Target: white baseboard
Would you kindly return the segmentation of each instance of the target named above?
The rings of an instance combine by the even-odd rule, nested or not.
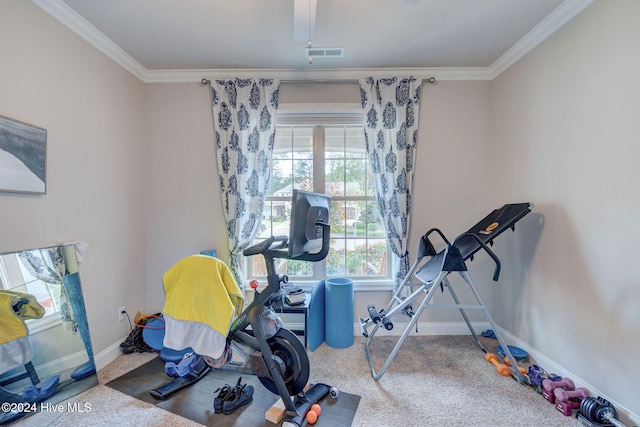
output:
[[[41,379],[46,378],[52,375],[58,374],[69,369],[75,368],[88,361],[87,352],[83,350],[69,355],[53,361],[42,364],[35,367],[36,371]]]
[[[631,412],[618,402],[612,399],[592,385],[588,383],[564,367],[559,365],[543,354],[528,345],[513,335],[498,326],[499,331],[502,335],[509,345],[514,345],[523,349],[528,352],[530,359],[538,365],[543,367],[547,372],[554,373],[563,377],[569,378],[575,383],[576,387],[583,387],[590,391],[592,396],[601,396],[613,404],[618,414],[618,418],[626,425],[640,425],[640,415]]]
[[[95,355],[94,356],[96,368],[98,371],[113,361],[122,354],[120,348],[120,344],[127,338],[125,337],[110,346],[101,352]]]

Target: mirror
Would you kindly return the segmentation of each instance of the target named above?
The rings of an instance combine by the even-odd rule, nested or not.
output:
[[[0,400],[2,407],[0,414],[0,424],[8,424],[48,405],[55,405],[98,384],[79,274],[75,245],[71,244],[0,254]]]

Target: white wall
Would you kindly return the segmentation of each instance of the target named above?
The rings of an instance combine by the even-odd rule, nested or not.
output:
[[[640,124],[640,57],[637,53],[640,37],[640,2],[616,0],[595,2],[540,46],[492,82],[491,153],[492,186],[507,198],[532,199],[536,204],[535,214],[520,229],[522,240],[508,252],[511,259],[505,263],[521,267],[510,271],[515,286],[508,293],[496,293],[496,316],[502,326],[552,360],[584,380],[633,413],[640,414],[637,362],[640,358],[640,277],[635,249],[640,238],[639,192]]]
[[[144,307],[149,312],[161,311],[164,303],[162,276],[171,266],[185,256],[197,253],[204,249],[217,249],[219,258],[226,260],[229,254],[219,187],[213,129],[208,88],[195,83],[185,84],[153,84],[148,86],[147,123],[148,128],[147,145],[149,168],[145,200],[147,207],[146,229],[147,239],[146,245],[147,297]]]
[[[47,195],[41,196],[0,193],[0,252],[53,245],[64,241],[83,240],[89,243],[87,256],[80,268],[94,350],[98,354],[127,334],[128,324],[116,322],[117,308],[125,304],[131,310],[143,305],[145,299],[144,228],[143,182],[145,175],[145,156],[144,149],[145,121],[144,84],[100,53],[30,2],[19,0],[3,0],[0,5],[0,115],[47,128]]]

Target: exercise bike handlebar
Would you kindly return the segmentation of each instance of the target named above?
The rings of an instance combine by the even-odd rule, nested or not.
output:
[[[289,257],[286,251],[281,250],[287,246],[288,240],[288,236],[272,236],[242,251],[244,256],[250,256],[262,254],[277,258],[285,258],[295,260],[308,261],[315,262],[324,259],[328,254],[330,247],[330,225],[320,221],[316,221],[316,225],[322,227],[322,246],[319,252],[315,253],[305,253],[297,256]]]
[[[260,242],[255,245],[243,250],[243,256],[250,256],[264,253],[268,250],[272,248],[272,245],[276,242],[280,242],[279,248],[285,247],[284,246],[288,240],[288,236],[271,236],[261,242]]]

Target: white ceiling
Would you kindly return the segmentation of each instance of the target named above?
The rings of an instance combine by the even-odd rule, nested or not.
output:
[[[313,47],[340,47],[345,49],[344,58],[315,58],[311,65],[305,56],[306,41],[294,42],[294,0],[32,0],[39,6],[144,80],[149,81],[164,73],[165,78],[206,70],[220,72],[231,70],[278,70],[296,74],[379,68],[390,69],[479,70],[490,76],[498,68],[504,69],[590,4],[589,0],[318,0],[314,34],[311,40]]]

